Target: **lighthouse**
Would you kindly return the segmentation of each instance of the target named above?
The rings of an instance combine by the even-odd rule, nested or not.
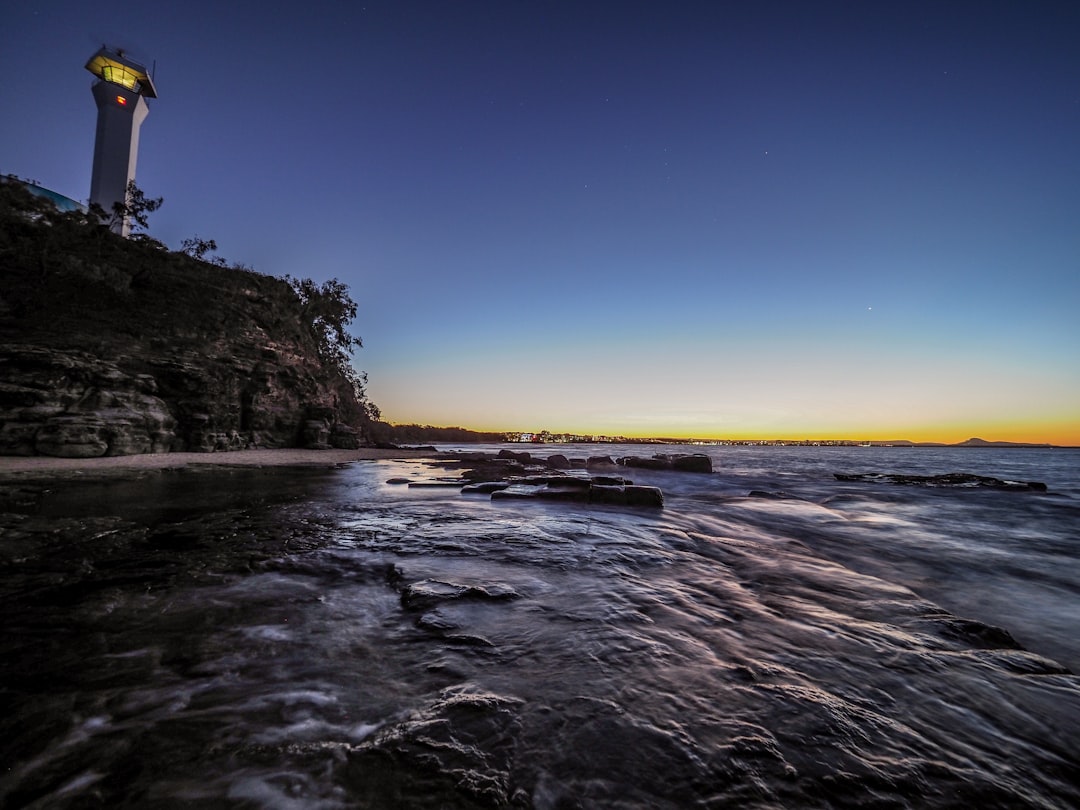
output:
[[[107,212],[112,212],[114,204],[126,202],[127,186],[135,178],[140,128],[149,111],[146,99],[158,97],[153,82],[145,67],[127,58],[122,51],[102,47],[84,66],[98,78],[92,89],[98,112],[89,203],[98,205]],[[129,235],[130,223],[126,218],[112,227],[124,236]]]

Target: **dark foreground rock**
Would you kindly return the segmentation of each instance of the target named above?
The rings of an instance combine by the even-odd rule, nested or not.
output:
[[[953,473],[929,476],[873,473],[852,474],[834,473],[834,477],[839,481],[885,483],[912,486],[957,488],[983,488],[1022,491],[1034,491],[1043,492],[1047,491],[1047,484],[1039,482],[1020,482],[964,473]]]

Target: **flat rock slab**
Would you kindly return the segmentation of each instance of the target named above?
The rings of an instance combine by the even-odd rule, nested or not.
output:
[[[565,486],[558,484],[536,484],[514,483],[491,493],[492,500],[513,499],[531,499],[580,503],[592,503],[638,507],[651,507],[658,508],[663,506],[663,493],[659,488],[650,486],[594,484],[584,487],[579,485]]]

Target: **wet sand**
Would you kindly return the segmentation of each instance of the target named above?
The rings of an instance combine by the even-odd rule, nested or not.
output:
[[[70,476],[89,477],[120,475],[136,472],[197,467],[282,467],[286,466],[331,467],[358,461],[384,459],[419,458],[435,455],[429,450],[365,448],[349,450],[263,449],[208,453],[185,452],[90,458],[61,458],[42,456],[26,457],[0,456],[0,479],[48,476],[66,477]]]

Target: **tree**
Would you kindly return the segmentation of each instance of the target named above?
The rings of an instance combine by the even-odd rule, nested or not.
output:
[[[287,275],[285,278],[300,299],[302,319],[315,338],[320,357],[325,361],[340,365],[347,362],[354,349],[362,347],[362,341],[348,332],[347,327],[356,317],[357,306],[350,296],[347,286],[335,278],[325,282],[321,286],[310,279],[297,279]]]
[[[90,206],[90,210],[114,232],[122,232],[124,223],[128,223],[132,230],[148,227],[148,215],[159,209],[163,203],[163,197],[147,198],[142,190],[138,188],[134,181],[129,181],[126,187],[125,200],[113,203],[112,212],[107,212],[99,205],[93,202]]]
[[[355,349],[362,348],[362,340],[352,335],[347,328],[356,317],[357,305],[350,297],[348,287],[335,278],[320,285],[310,279],[297,279],[287,275],[283,278],[292,288],[298,297],[301,305],[301,319],[310,332],[315,341],[318,354],[323,363],[335,368],[352,386],[357,402],[370,420],[378,420],[381,415],[377,406],[367,400],[366,391],[367,375],[352,368],[351,358]]]
[[[186,254],[199,261],[206,261],[207,254],[217,250],[217,246],[216,241],[212,239],[206,240],[200,238],[196,235],[195,237],[184,239],[181,244],[181,248],[180,252]]]
[[[369,421],[376,422],[381,419],[381,411],[376,404],[368,400],[366,391],[367,377],[366,372],[356,372],[350,364],[343,373],[345,377],[351,385],[357,402]]]

